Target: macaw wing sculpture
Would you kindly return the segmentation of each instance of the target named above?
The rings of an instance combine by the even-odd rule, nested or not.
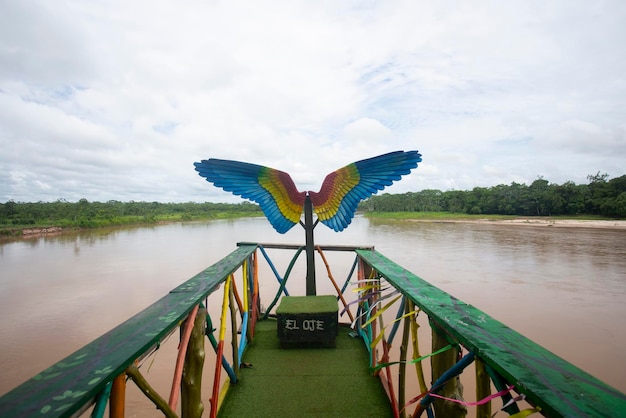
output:
[[[383,189],[407,174],[421,162],[421,154],[416,151],[397,151],[353,163],[331,173],[326,177],[319,192],[309,192],[315,213],[320,221],[332,229],[338,232],[346,228],[351,222],[360,201],[365,199]]]
[[[306,196],[304,192],[298,192],[290,176],[285,172],[254,164],[229,160],[211,159],[193,163],[197,172],[208,181],[221,188],[234,194],[253,201],[259,204],[263,212],[277,232],[285,233],[300,221],[300,217]]]
[[[407,174],[421,162],[421,154],[416,151],[396,151],[350,164],[327,175],[319,192],[299,192],[290,176],[285,172],[254,164],[213,158],[194,163],[196,171],[214,185],[234,194],[258,203],[273,227],[280,233],[285,233],[299,222],[307,195],[310,197],[312,206],[320,221],[330,228],[338,232],[343,230],[351,223],[359,202],[378,192]]]

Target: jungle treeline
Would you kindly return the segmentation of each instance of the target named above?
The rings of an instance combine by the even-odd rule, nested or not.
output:
[[[401,194],[389,194],[375,195],[360,203],[359,210],[367,212],[441,212],[489,215],[546,216],[574,216],[589,215],[613,218],[626,218],[626,175],[608,180],[608,174],[599,174],[588,176],[589,184],[576,184],[572,182],[554,184],[540,177],[529,185],[514,183],[489,187],[478,187],[467,191],[453,190],[444,192],[431,189]],[[236,204],[203,202],[172,203],[123,201],[112,200],[105,202],[89,201],[84,198],[75,203],[60,199],[54,202],[43,202],[29,203],[10,201],[0,204],[0,230],[13,229],[34,226],[53,226],[87,228],[168,221],[185,221],[252,216],[262,216],[259,206],[244,200]]]
[[[363,211],[386,212],[437,212],[529,216],[571,216],[590,215],[613,218],[626,218],[626,175],[608,180],[608,174],[588,175],[589,184],[576,184],[569,181],[562,184],[554,184],[540,177],[529,185],[514,182],[509,185],[499,185],[491,187],[477,187],[468,191],[453,190],[444,192],[437,190],[423,190],[419,192],[410,192],[403,194],[389,194],[375,195],[360,204]]]
[[[83,198],[77,202],[71,202],[60,199],[54,202],[43,202],[29,203],[9,201],[4,204],[0,203],[0,227],[57,226],[66,227],[90,228],[131,224],[152,223],[167,221],[189,221],[201,219],[213,219],[252,216],[262,216],[259,206],[246,201],[237,204],[204,202],[200,203],[191,202],[180,203],[140,202],[124,202],[113,200],[105,202],[89,201]]]

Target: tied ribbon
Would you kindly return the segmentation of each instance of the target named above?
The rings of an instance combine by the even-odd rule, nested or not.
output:
[[[425,359],[442,353],[450,349],[457,347],[457,344],[450,344],[436,351],[414,359],[409,361],[401,362],[402,361],[394,362],[384,363],[380,363],[370,370],[374,371],[379,370],[379,369],[396,364],[404,363],[407,364],[412,364],[420,362]],[[425,396],[428,392],[426,392],[420,396]]]
[[[502,396],[506,394],[514,388],[512,385],[501,391],[486,397],[478,401],[472,402],[467,402],[456,399],[444,397],[435,393],[430,393],[430,396],[441,399],[461,404],[467,406],[477,406],[482,405],[489,402],[494,399]]]
[[[375,296],[380,296],[385,291],[391,288],[390,286],[382,287],[381,280],[379,279],[373,279],[369,280],[360,280],[359,283],[364,282],[371,282],[375,284],[362,286],[357,288],[353,289],[353,292],[357,292],[361,295],[356,299],[348,303],[340,313],[341,317],[348,310],[349,306],[363,302]],[[396,290],[388,295],[380,297],[378,301],[371,307],[370,306],[370,311],[378,304],[389,297],[390,297],[399,293],[400,292]],[[356,323],[356,319],[352,323],[352,327]]]
[[[537,412],[538,412],[542,411],[540,407],[534,407],[536,408],[532,408],[521,411],[520,412],[513,415],[509,416],[509,418],[524,418]]]
[[[431,392],[429,396],[460,404],[467,406],[477,406],[482,405],[506,394],[512,390],[515,386],[511,385],[505,389],[475,402],[467,402],[452,398],[445,397]],[[523,410],[513,415],[510,415],[509,418],[524,418],[542,410],[540,407],[536,407]],[[503,405],[504,406],[490,417],[493,418],[501,411],[505,408],[514,403],[525,399],[525,394],[521,394],[518,396],[513,398]]]
[[[371,318],[364,323],[361,327],[364,328],[368,325],[374,321],[381,315],[394,303],[403,296],[400,295],[395,298],[389,302],[383,307],[378,310]]]
[[[382,304],[383,301],[400,293],[400,292],[396,290],[386,295],[380,296],[377,301],[372,304],[367,311],[362,312],[359,316],[355,318],[350,327],[354,327],[357,321],[363,317],[369,315],[378,305]],[[370,293],[360,298],[355,300],[354,300],[347,304],[347,305],[341,313],[340,315],[343,315],[351,304],[356,303],[360,303],[365,301],[375,294],[374,293]],[[379,292],[375,295],[380,295],[381,293]]]
[[[400,295],[395,298],[377,311],[374,315],[360,327],[365,328],[379,317],[395,302],[403,296]],[[384,336],[384,332],[387,326],[386,326],[381,329],[379,335],[375,339],[370,345],[371,348],[374,348]],[[392,324],[403,318],[396,318],[392,323]]]
[[[509,418],[524,418],[537,412],[541,411],[541,407],[534,407],[536,408],[531,408],[523,410],[519,412],[509,416]],[[521,394],[513,398],[503,405],[501,409],[495,412],[490,418],[494,418],[498,413],[506,408],[512,404],[516,402],[525,400],[526,398],[525,394]]]

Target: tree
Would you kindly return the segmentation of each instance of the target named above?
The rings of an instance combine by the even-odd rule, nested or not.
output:
[[[466,212],[467,202],[467,198],[468,192],[462,191],[453,190],[442,193],[442,205],[443,209],[449,212],[454,213],[462,213]]]
[[[17,212],[16,206],[17,206],[16,202],[12,200],[8,200],[5,204],[2,205],[2,210],[1,212],[3,217],[5,217],[9,218],[15,215]]]
[[[540,216],[546,213],[547,205],[547,193],[549,182],[541,177],[540,177],[532,183],[529,188],[529,197],[533,204],[535,215]]]

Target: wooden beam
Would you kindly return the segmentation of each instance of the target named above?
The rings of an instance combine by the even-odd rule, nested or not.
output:
[[[457,363],[459,353],[458,349],[452,348],[431,358],[431,369],[432,381],[434,382]],[[434,399],[433,406],[436,416],[454,418],[464,418],[467,414],[467,407],[461,404],[441,399]],[[446,382],[441,390],[435,391],[435,393],[447,398],[463,401],[463,388],[459,376],[455,376]],[[435,325],[431,323],[432,331],[432,353],[442,349],[450,344],[444,332]]]
[[[157,393],[142,375],[135,364],[131,364],[126,370],[126,373],[143,393],[154,403],[157,409],[161,410],[166,418],[177,418],[177,414],[170,408],[166,400]]]
[[[476,396],[477,400],[481,400],[487,397],[491,394],[491,381],[486,369],[484,362],[480,359],[476,359],[475,362],[476,388]],[[476,418],[490,418],[492,414],[491,401],[477,407]]]
[[[113,381],[110,397],[109,412],[109,418],[124,418],[125,410],[125,402],[126,380],[126,374],[122,373],[116,377]]]
[[[194,324],[187,349],[183,371],[181,397],[181,416],[184,418],[199,418],[203,415],[204,407],[201,395],[203,368],[205,358],[204,339],[206,327],[206,318],[207,312],[206,308],[201,307],[198,311],[194,320]]]

